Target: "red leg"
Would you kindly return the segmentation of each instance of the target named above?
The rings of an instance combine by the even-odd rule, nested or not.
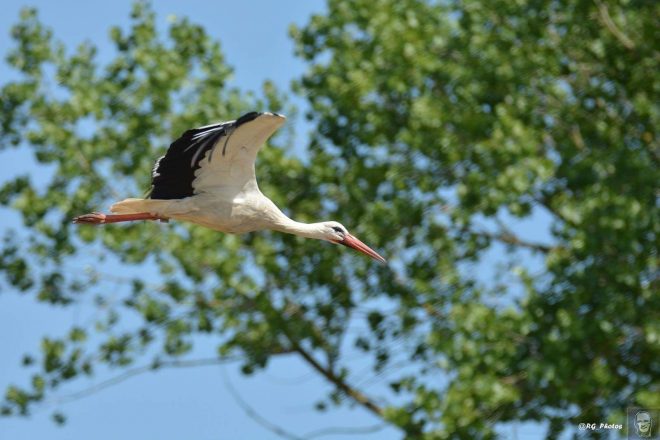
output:
[[[149,213],[116,214],[106,214],[96,212],[79,216],[78,216],[73,219],[73,223],[80,224],[104,224],[122,222],[142,220],[156,220],[167,221],[168,218]]]

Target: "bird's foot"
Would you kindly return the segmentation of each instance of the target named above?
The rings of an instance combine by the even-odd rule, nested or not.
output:
[[[104,224],[106,220],[106,215],[102,213],[96,212],[79,216],[78,216],[73,219],[73,224]]]

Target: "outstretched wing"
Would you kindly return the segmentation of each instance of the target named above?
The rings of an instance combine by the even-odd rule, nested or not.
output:
[[[194,193],[192,183],[194,179],[195,170],[199,168],[199,163],[204,154],[211,149],[230,128],[234,121],[228,121],[188,130],[171,144],[166,154],[157,160],[152,171],[152,189],[149,197],[153,199],[178,199],[190,196]]]
[[[188,197],[201,192],[212,191],[212,187],[236,186],[250,178],[254,178],[254,161],[261,146],[265,141],[284,121],[284,117],[275,114],[250,112],[233,121],[223,122],[189,130],[171,144],[166,154],[157,160],[152,173],[152,188],[150,199],[178,199]]]

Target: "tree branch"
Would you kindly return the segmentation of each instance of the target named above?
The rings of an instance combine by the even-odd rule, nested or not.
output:
[[[496,240],[506,244],[526,248],[535,251],[546,253],[550,252],[553,248],[553,247],[537,243],[531,242],[521,239],[509,231],[504,231],[497,233],[493,233],[485,231],[481,231],[479,232],[472,232],[476,235],[483,236],[493,240]]]
[[[147,365],[131,368],[112,378],[108,379],[88,388],[58,398],[54,398],[52,403],[59,404],[74,401],[91,395],[111,386],[116,385],[133,377],[152,371],[156,371],[163,368],[187,368],[218,365],[238,360],[240,358],[207,358],[188,360],[177,360],[153,362]]]
[[[633,50],[635,49],[635,45],[631,39],[622,31],[618,28],[612,19],[606,6],[603,2],[599,0],[594,0],[598,8],[599,16],[600,20],[610,32],[626,49]]]
[[[482,230],[475,230],[468,228],[462,229],[461,232],[487,238],[492,240],[496,240],[506,244],[526,248],[535,251],[546,253],[550,252],[554,247],[538,243],[532,242],[524,240],[515,235],[502,221],[496,218],[495,220],[500,228],[500,231],[495,233]],[[457,208],[450,205],[444,205],[442,209],[446,212],[449,212]],[[540,203],[542,202],[535,198],[534,201]],[[558,216],[560,216],[553,211],[550,212]],[[550,207],[543,206],[550,210]]]
[[[294,350],[298,353],[316,370],[347,395],[379,417],[383,417],[383,410],[365,395],[353,388],[349,385],[332,371],[323,367],[305,350],[295,341],[291,341],[293,345]]]
[[[334,372],[332,368],[327,368],[322,365],[306,350],[298,342],[289,332],[287,322],[278,309],[271,309],[277,318],[279,325],[288,341],[291,345],[292,351],[297,353],[313,368],[345,394],[364,407],[379,417],[383,417],[383,409],[375,403],[367,396],[352,387]],[[295,310],[294,314],[299,315]]]

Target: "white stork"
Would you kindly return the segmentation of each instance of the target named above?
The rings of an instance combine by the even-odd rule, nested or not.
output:
[[[307,224],[295,221],[286,216],[276,205],[259,190],[255,174],[255,160],[262,145],[284,122],[286,118],[279,114],[267,112],[250,112],[233,121],[223,122],[189,130],[171,144],[166,154],[156,161],[152,174],[152,189],[147,199],[130,198],[113,204],[110,209],[113,214],[91,213],[76,217],[73,223],[90,224],[103,224],[141,220],[165,220],[174,219],[190,222],[223,232],[237,234],[269,229],[344,245],[363,253],[380,262],[387,262],[384,258],[348,232],[344,226],[334,221]]]

